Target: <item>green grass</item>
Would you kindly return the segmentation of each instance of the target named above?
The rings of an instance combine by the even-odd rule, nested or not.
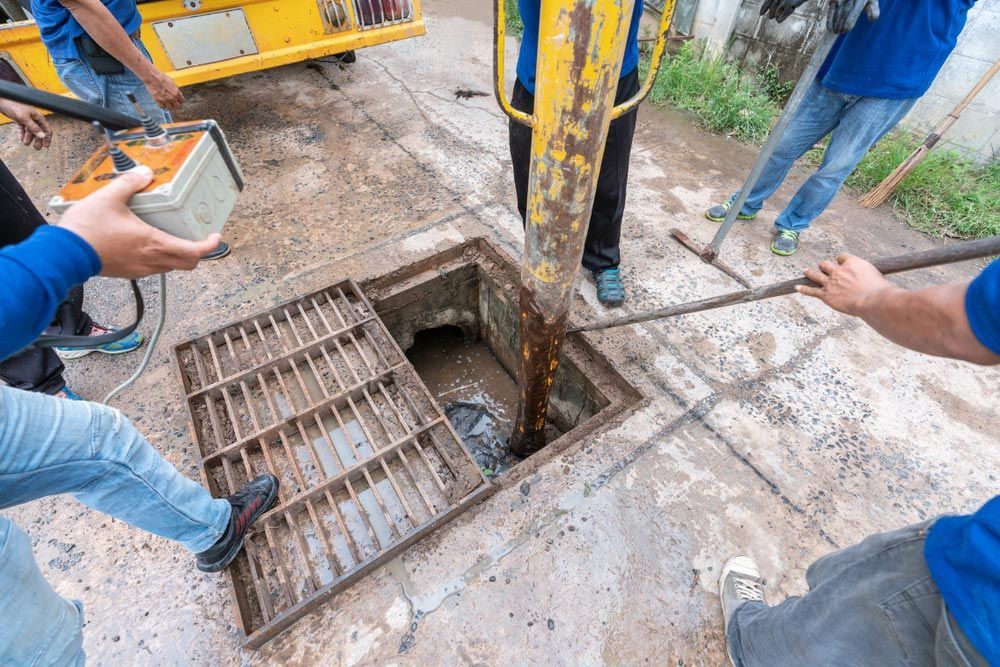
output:
[[[780,111],[779,103],[767,91],[784,90],[773,77],[770,87],[757,76],[742,73],[738,67],[721,59],[705,58],[689,41],[677,53],[665,59],[649,97],[653,104],[665,104],[690,112],[698,124],[706,130],[725,134],[743,142],[760,143],[766,138],[774,119]],[[648,55],[641,60],[641,72],[644,77],[649,67]]]
[[[889,201],[913,228],[933,235],[961,238],[977,238],[1000,234],[1000,160],[995,159],[985,165],[979,165],[956,151],[939,148],[928,153],[899,186]],[[847,185],[864,193],[875,187],[915,150],[923,138],[902,130],[896,130],[885,137],[870,151],[847,180]]]
[[[517,0],[504,0],[505,6],[505,26],[507,35],[516,38],[520,38],[523,32],[523,24],[520,18],[517,4]]]

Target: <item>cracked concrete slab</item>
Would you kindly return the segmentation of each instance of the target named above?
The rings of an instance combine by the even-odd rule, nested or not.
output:
[[[797,296],[769,302],[591,334],[587,337],[644,396],[631,413],[609,424],[337,596],[257,652],[240,648],[225,577],[201,575],[181,548],[90,511],[61,496],[6,511],[31,535],[40,567],[61,594],[86,602],[85,648],[93,663],[208,664],[574,664],[659,662],[716,665],[722,662],[721,627],[714,580],[724,559],[740,550],[759,559],[773,599],[804,591],[804,569],[821,554],[867,534],[939,513],[971,509],[996,489],[995,409],[1000,393],[992,371],[900,351],[862,327]],[[490,96],[456,97],[456,91],[491,91],[491,35],[487,3],[441,0],[428,3],[428,36],[360,51],[356,65],[300,64],[190,88],[180,118],[213,117],[221,121],[250,183],[225,231],[234,249],[230,257],[169,278],[167,327],[149,371],[119,404],[157,449],[186,474],[197,478],[197,461],[170,355],[171,345],[347,276],[362,281],[475,237],[486,236],[516,258],[524,241],[514,203],[505,121]],[[682,115],[644,107],[640,110],[623,242],[629,313],[738,289],[738,285],[667,238],[675,225],[706,242],[716,230],[701,212],[736,189],[754,158],[753,149],[699,131]],[[840,194],[793,259],[776,258],[766,249],[774,216],[808,172],[797,169],[758,222],[736,225],[722,255],[757,285],[798,275],[803,268],[844,249],[870,256],[912,251],[937,243],[904,227],[888,210],[861,211],[851,195]],[[90,129],[58,119],[52,150],[35,154],[6,143],[0,153],[40,206],[94,146]],[[69,365],[68,380],[84,396],[99,397],[133,371],[133,359],[92,356]],[[120,323],[132,307],[125,285],[99,278],[88,285],[87,307],[101,322]],[[609,317],[584,276],[573,309],[576,324]],[[906,286],[967,277],[979,267],[966,264],[899,277]]]

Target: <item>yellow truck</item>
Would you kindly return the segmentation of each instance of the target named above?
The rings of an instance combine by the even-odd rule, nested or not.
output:
[[[138,0],[143,20],[141,36],[157,67],[168,74],[181,86],[223,78],[233,75],[351,51],[364,47],[421,35],[425,32],[419,0]],[[0,0],[0,11],[10,22],[0,24],[0,67],[33,87],[56,93],[67,93],[54,70],[35,24],[30,18],[27,0]]]

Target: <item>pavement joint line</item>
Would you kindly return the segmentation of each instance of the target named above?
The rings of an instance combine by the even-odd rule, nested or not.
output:
[[[393,73],[389,68],[379,61],[367,54],[363,54],[362,58],[368,60],[376,65],[384,71],[388,77],[398,84],[403,89],[417,111],[426,123],[430,126],[434,124],[426,114],[421,106],[416,99],[414,93],[405,82]]]
[[[636,447],[595,479],[591,487],[594,491],[604,486],[619,473],[635,463],[666,438],[674,434],[681,428],[696,422],[702,425],[706,430],[725,444],[734,458],[746,467],[791,509],[805,517],[806,511],[783,493],[779,484],[772,480],[745,456],[739,453],[734,444],[706,422],[704,418],[709,414],[725,399],[743,401],[758,397],[771,379],[782,374],[815,354],[820,340],[859,328],[855,321],[849,320],[835,326],[828,331],[815,334],[811,339],[801,346],[800,350],[783,364],[769,369],[756,378],[727,385],[713,380],[708,381],[713,393],[697,403],[657,432],[644,443]],[[839,549],[838,543],[821,527],[817,527],[817,532],[828,544]],[[654,332],[654,337],[661,338],[660,334]]]
[[[471,217],[485,226],[487,226],[475,208],[464,202],[464,193],[456,191],[444,183],[443,175],[436,170],[431,168],[410,149],[402,144],[389,130],[386,124],[370,113],[365,105],[358,102],[344,91],[328,74],[327,63],[321,63],[321,68],[311,70],[315,71],[361,115],[374,127],[381,133],[383,139],[393,144],[404,154],[413,161],[417,169],[426,175],[440,182],[440,187],[454,197],[464,211]],[[424,116],[427,125],[426,130],[433,131],[434,125]]]
[[[419,95],[427,95],[440,100],[448,104],[452,104],[466,109],[484,112],[492,117],[502,121],[507,119],[504,115],[492,111],[486,108],[463,103],[457,99],[453,99],[445,97],[434,91],[415,91]]]

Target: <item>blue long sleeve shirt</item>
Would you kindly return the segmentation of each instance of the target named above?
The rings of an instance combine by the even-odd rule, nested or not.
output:
[[[57,226],[45,225],[40,227],[24,242],[0,249],[0,349],[0,360],[7,358],[30,344],[50,323],[57,308],[65,299],[70,288],[100,273],[101,267],[100,258],[89,244],[73,232]]]
[[[991,665],[1000,665],[1000,495],[985,504],[973,515],[941,517],[932,527],[925,541],[925,558],[931,574],[951,614],[970,641]],[[966,293],[965,307],[972,332],[986,348],[1000,356],[1000,260],[996,260],[971,283]]]

